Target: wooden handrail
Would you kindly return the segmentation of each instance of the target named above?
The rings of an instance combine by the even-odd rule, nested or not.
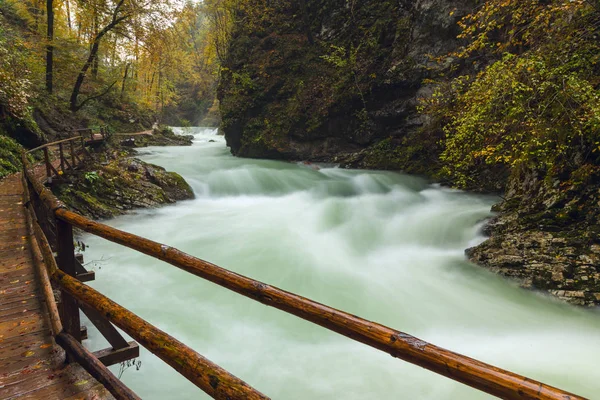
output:
[[[78,341],[66,332],[63,331],[55,337],[56,342],[62,347],[89,373],[99,382],[103,384],[117,400],[140,400],[142,399],[138,396],[122,382],[88,350]]]
[[[29,242],[32,252],[34,264],[37,273],[40,279],[40,283],[49,315],[50,322],[53,335],[59,334],[63,329],[50,281],[47,268],[48,264],[48,253],[44,251],[49,251],[50,257],[53,260],[52,252],[46,238],[41,230],[35,217],[35,212],[33,212],[31,203],[29,201],[29,192],[24,173],[22,176],[24,204],[26,205],[25,213],[26,215],[26,226],[29,238]],[[45,265],[41,264],[43,260]]]
[[[85,231],[164,261],[183,270],[262,303],[294,315],[399,358],[495,396],[506,399],[520,399],[585,400],[582,397],[451,351],[444,349],[405,333],[356,316],[238,274],[182,252],[177,249],[91,220],[69,210],[46,189],[40,184],[32,183],[40,198],[58,219]],[[128,311],[90,288],[58,270],[54,276],[65,290],[80,301],[102,312],[114,323],[145,345],[154,346],[154,339],[133,336],[138,332],[128,330],[125,316]],[[32,179],[32,174],[25,168],[27,178]],[[27,159],[23,157],[24,166],[28,165]],[[140,319],[140,327],[147,323]],[[159,331],[157,338],[165,332]]]
[[[63,348],[93,376],[106,386],[118,400],[139,399],[136,395],[114,376],[93,354],[88,351],[74,338],[63,330],[48,277],[48,271],[52,280],[65,291],[82,303],[99,312],[108,320],[114,323],[201,389],[216,399],[269,399],[241,380],[136,315],[60,270],[47,240],[37,222],[31,205],[27,200],[27,216],[30,229],[30,240],[36,239],[39,246],[33,246],[36,257],[43,260],[46,266],[41,273],[42,286],[48,309],[55,339]],[[26,167],[23,174],[24,196],[29,199],[28,181],[51,212],[66,207],[31,174],[27,158],[23,152],[22,161]],[[102,307],[107,304],[108,308]]]
[[[29,199],[29,192],[25,175],[22,175],[23,190],[27,229],[35,267],[40,280],[45,303],[48,311],[52,333],[57,343],[62,347],[91,375],[104,385],[117,400],[141,400],[138,396],[122,382],[103,364],[90,352],[86,349],[70,335],[64,332],[51,284],[48,270],[55,271],[57,267],[52,251],[35,217],[35,213]]]
[[[57,145],[68,142],[79,140],[81,140],[82,136],[75,136],[77,137],[73,137],[53,142],[45,144],[30,150],[26,152],[28,154],[47,148],[51,146]]]
[[[109,320],[128,334],[151,352],[156,355],[198,387],[215,399],[245,399],[252,400],[267,399],[269,398],[257,391],[241,380],[199,354],[176,339],[147,322],[135,314],[93,289],[61,271],[57,269],[52,278],[58,285],[79,301],[100,312]]]
[[[141,252],[166,262],[183,270],[262,303],[279,309],[385,352],[389,354],[485,392],[505,399],[534,399],[575,400],[584,398],[562,390],[454,352],[441,348],[405,333],[364,319],[238,274],[187,254],[177,249],[88,219],[64,208],[57,208],[54,212],[58,218],[87,232]]]

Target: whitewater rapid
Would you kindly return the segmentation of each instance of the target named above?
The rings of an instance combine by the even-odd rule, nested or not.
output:
[[[250,277],[408,333],[435,344],[590,398],[600,398],[600,313],[579,309],[523,289],[466,261],[463,250],[483,240],[479,233],[483,219],[490,217],[490,207],[497,199],[436,187],[419,178],[391,172],[346,170],[333,167],[236,158],[230,155],[223,138],[212,129],[194,128],[176,131],[195,135],[192,147],[154,147],[141,150],[141,159],[180,173],[194,188],[196,199],[157,209],[141,210],[106,222],[110,225],[173,246],[198,257]],[[165,263],[86,234],[82,239],[88,246],[84,257],[97,272],[92,286],[209,358],[273,399],[483,399],[491,397],[420,368],[194,277]],[[195,399],[208,397],[148,351],[141,349],[141,369],[129,368],[123,374],[123,380],[144,399]],[[107,343],[91,327],[88,345],[94,349],[107,347]]]

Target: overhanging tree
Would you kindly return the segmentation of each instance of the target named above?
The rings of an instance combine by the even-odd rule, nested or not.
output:
[[[124,11],[124,6],[125,0],[119,0],[116,4],[111,16],[109,23],[101,30],[96,34],[93,40],[88,57],[81,70],[78,76],[70,98],[70,107],[71,111],[76,112],[84,105],[91,100],[102,96],[108,92],[116,82],[109,86],[108,89],[97,95],[89,97],[82,102],[78,104],[78,98],[87,73],[90,68],[94,63],[97,58],[100,44],[103,37],[116,27],[122,22],[131,17],[132,14]]]

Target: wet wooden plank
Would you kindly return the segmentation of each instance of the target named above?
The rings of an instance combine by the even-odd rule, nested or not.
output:
[[[52,337],[48,321],[47,312],[35,270],[27,233],[25,213],[22,201],[22,188],[19,176],[13,175],[0,181],[0,399],[113,399],[110,393],[77,364],[66,365],[64,351],[57,345]]]
[[[1,398],[12,399],[63,399],[81,394],[85,395],[85,392],[96,387],[99,384],[77,365],[68,365],[64,369],[55,371],[49,374],[38,375],[27,381],[28,385],[19,387],[15,385],[10,390],[11,393]]]

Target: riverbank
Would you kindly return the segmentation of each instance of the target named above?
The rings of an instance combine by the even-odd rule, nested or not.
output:
[[[211,130],[195,129],[193,146],[154,147],[139,151],[142,160],[181,174],[192,186],[197,198],[158,208],[145,209],[106,221],[113,227],[152,239],[238,273],[406,332],[433,343],[591,398],[600,390],[594,367],[600,350],[595,344],[600,323],[598,313],[561,303],[524,289],[464,260],[464,249],[480,242],[479,228],[497,198],[439,187],[417,177],[395,172],[347,169],[268,160],[232,157],[222,138]],[[384,398],[399,388],[408,398],[483,400],[487,395],[370,349],[200,279],[192,279],[188,273],[92,235],[84,235],[87,260],[101,260],[94,287],[182,339],[263,392],[277,399]],[[143,351],[141,372],[126,371],[123,381],[146,400],[169,398],[176,386],[179,399],[196,399],[198,389],[181,381],[179,376],[155,357]],[[131,290],[130,281],[138,282],[144,290]],[[398,385],[397,376],[403,376],[408,384]],[[258,371],[257,363],[270,366]],[[92,337],[90,347],[101,341]]]
[[[121,145],[122,138],[114,138],[92,153],[90,158],[78,170],[61,177],[61,182],[54,184],[51,189],[67,206],[79,213],[94,219],[105,219],[124,214],[131,210],[139,208],[152,208],[194,198],[193,188],[177,173],[170,172],[159,166],[144,162],[135,157],[136,151],[130,147],[125,147]],[[170,128],[161,128],[148,137],[142,136],[134,136],[137,146],[142,147],[150,145],[191,145],[191,138],[187,136],[176,136]],[[137,142],[142,137],[143,142]]]

